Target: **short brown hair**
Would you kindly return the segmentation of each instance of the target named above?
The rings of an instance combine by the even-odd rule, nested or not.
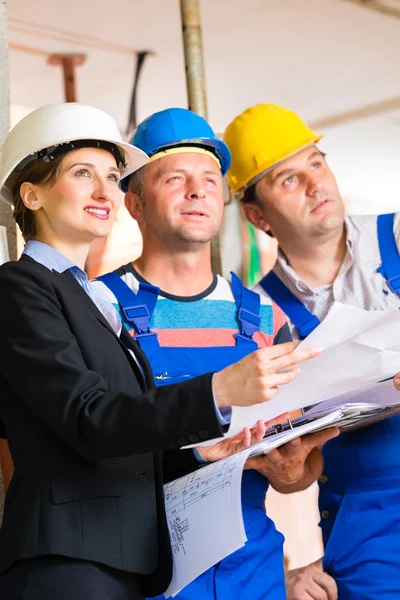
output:
[[[12,196],[14,208],[13,216],[21,231],[26,242],[35,238],[37,234],[37,226],[34,212],[25,206],[20,194],[20,189],[23,183],[28,182],[37,185],[54,185],[59,175],[64,155],[51,162],[46,162],[42,160],[38,159],[33,160],[16,175],[12,188]]]
[[[240,199],[242,204],[253,204],[261,208],[263,205],[258,195],[256,187],[257,184],[254,184],[247,188],[246,188]],[[274,237],[270,230],[265,232],[269,237]]]
[[[254,184],[247,188],[246,188],[240,199],[240,201],[244,204],[255,204],[259,206],[262,204],[258,196],[256,189],[256,184]]]
[[[143,205],[145,204],[144,187],[144,177],[146,166],[145,165],[131,174],[128,180],[128,191],[139,196],[141,200]]]

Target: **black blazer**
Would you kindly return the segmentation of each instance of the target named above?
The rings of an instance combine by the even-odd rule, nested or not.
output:
[[[24,255],[19,261],[0,266],[0,416],[15,464],[15,472],[6,497],[3,525],[0,531],[0,573],[18,559],[53,554],[102,563],[114,568],[145,575],[145,595],[163,593],[171,579],[171,556],[163,502],[162,453],[166,462],[169,479],[198,467],[190,451],[177,451],[182,445],[222,435],[222,431],[215,414],[210,374],[176,385],[155,388],[150,366],[144,354],[123,327],[120,340],[103,316],[69,271],[62,274],[50,270]],[[144,371],[144,378],[127,348],[133,349]]]

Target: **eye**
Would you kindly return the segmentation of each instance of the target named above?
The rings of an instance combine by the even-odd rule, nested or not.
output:
[[[321,161],[318,161],[312,164],[312,170],[316,170],[320,168],[322,165]]]
[[[179,181],[183,178],[182,177],[177,175],[175,175],[167,179],[167,183]]]
[[[119,184],[120,180],[120,175],[116,173],[111,173],[108,177],[109,180],[115,183]]]
[[[207,182],[213,184],[211,185],[216,185],[217,183],[215,179],[211,178],[207,178],[206,180]]]
[[[287,186],[293,184],[295,181],[295,176],[290,176],[286,178],[282,183],[283,186]]]
[[[90,177],[91,175],[88,169],[84,168],[81,168],[75,172],[75,176],[82,177]]]

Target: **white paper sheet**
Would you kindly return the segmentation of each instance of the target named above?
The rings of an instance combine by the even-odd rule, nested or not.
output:
[[[288,384],[281,386],[276,397],[267,402],[246,408],[233,407],[230,427],[226,437],[236,434],[246,426],[254,426],[259,419],[267,421],[285,412],[289,412],[335,398],[334,406],[349,402],[349,394],[357,393],[359,402],[375,402],[374,395],[377,391],[374,386],[381,380],[391,377],[400,371],[400,311],[367,311],[351,306],[335,303],[324,321],[300,344],[299,348],[323,348],[324,353],[300,365],[301,371],[297,378]],[[397,404],[400,400],[392,391],[386,404]],[[217,440],[212,440],[200,445],[212,445]]]
[[[325,320],[300,344],[299,348],[321,347],[325,350],[322,354],[300,365],[301,371],[298,377],[290,383],[280,387],[279,394],[269,402],[249,408],[233,407],[229,435],[240,432],[244,426],[252,426],[261,418],[266,421],[284,412],[288,412],[337,397],[340,404],[347,402],[347,394],[366,388],[367,392],[358,399],[363,402],[367,402],[372,386],[381,380],[392,376],[400,371],[400,311],[366,311],[350,306],[335,303]]]
[[[394,386],[392,378],[385,381],[367,385],[359,389],[340,396],[332,398],[314,406],[306,412],[309,415],[316,414],[323,411],[333,410],[345,404],[354,404],[365,403],[366,405],[393,406],[400,404],[400,393]]]
[[[241,483],[243,467],[249,453],[249,449],[230,458],[209,465],[193,473],[164,485],[165,506],[173,556],[173,575],[171,583],[164,595],[168,598],[175,595],[184,587],[209,568],[244,545],[247,540],[244,527],[241,504]]]

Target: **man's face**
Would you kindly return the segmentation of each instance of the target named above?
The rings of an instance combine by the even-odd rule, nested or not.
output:
[[[328,236],[342,229],[344,217],[344,207],[336,181],[322,154],[313,146],[307,148],[279,164],[260,181],[256,185],[257,196],[262,205],[258,211],[258,222],[254,223],[254,213],[249,205],[243,204],[243,210],[247,218],[261,229],[268,230],[279,240],[311,239],[323,236]]]
[[[139,223],[143,236],[155,236],[169,245],[178,242],[201,244],[209,242],[219,229],[222,219],[224,204],[221,172],[216,163],[211,157],[197,153],[180,153],[163,157],[146,166],[144,177],[144,205],[136,202],[135,211],[131,211],[132,201],[127,198],[127,205],[132,215]]]

